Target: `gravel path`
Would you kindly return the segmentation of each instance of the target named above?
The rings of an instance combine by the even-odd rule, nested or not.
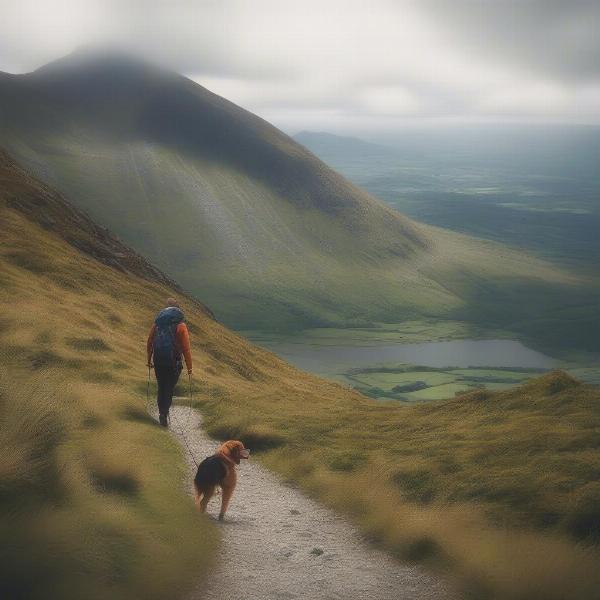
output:
[[[238,466],[238,484],[224,522],[218,523],[222,536],[221,555],[207,582],[189,596],[189,600],[410,600],[446,600],[453,596],[442,582],[418,567],[401,565],[363,541],[348,522],[287,484],[251,459]],[[218,443],[208,437],[200,427],[201,419],[198,413],[182,407],[173,407],[171,430],[183,447],[190,469],[190,487],[196,468],[185,447],[181,432],[185,430],[185,436],[197,461],[215,452]],[[211,501],[208,512],[214,519],[218,514],[221,499],[219,494]]]

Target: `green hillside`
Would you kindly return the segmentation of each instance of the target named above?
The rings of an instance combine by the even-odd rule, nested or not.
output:
[[[323,326],[361,326],[376,322],[396,322],[421,316],[452,319],[517,330],[544,343],[598,349],[598,320],[587,285],[541,262],[499,246],[414,223],[346,181],[300,145],[268,123],[181,76],[124,57],[88,55],[80,52],[24,76],[0,75],[0,133],[5,147],[38,176],[64,193],[100,223],[107,226],[207,304],[225,324],[240,329],[287,330]],[[569,320],[568,329],[547,326],[546,321]]]
[[[568,268],[597,277],[600,272],[600,238],[595,234],[600,227],[600,180],[597,173],[600,160],[600,128],[594,125],[481,123],[468,125],[412,128],[379,139],[388,146],[381,146],[358,139],[319,132],[301,132],[293,137],[342,175],[410,218],[465,234],[506,244]]]
[[[145,339],[149,323],[166,296],[180,294],[192,337],[195,366],[195,397],[212,435],[242,438],[258,459],[353,519],[369,538],[404,560],[421,560],[458,578],[469,598],[519,600],[590,600],[598,587],[598,390],[555,372],[522,388],[500,393],[481,392],[434,404],[408,407],[383,405],[340,386],[299,371],[222,327],[204,306],[186,296],[157,269],[0,153],[0,446],[3,451],[0,458],[0,594],[1,598],[116,599],[176,597],[204,572],[216,550],[216,532],[195,513],[185,491],[188,481],[180,450],[173,438],[147,417],[145,393]]]

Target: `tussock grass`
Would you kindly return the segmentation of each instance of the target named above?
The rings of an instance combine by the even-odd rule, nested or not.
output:
[[[68,338],[66,341],[68,345],[76,350],[98,352],[111,351],[111,349],[102,338],[96,338]]]
[[[201,573],[210,560],[217,539],[206,521],[197,517],[181,486],[186,473],[181,465],[178,446],[156,428],[121,419],[110,414],[132,399],[119,388],[86,384],[70,377],[66,384],[63,370],[53,369],[31,373],[12,365],[0,373],[0,409],[3,426],[0,432],[0,536],[1,540],[0,595],[4,598],[103,598],[129,599],[133,597],[160,598],[184,592],[192,574]],[[103,409],[95,413],[95,406],[103,404]]]
[[[149,417],[143,396],[131,390],[135,382],[145,377],[143,341],[149,320],[170,290],[98,264],[14,212],[0,208],[3,223],[0,256],[4,285],[0,290],[0,304],[3,314],[0,337],[0,598],[118,599],[175,597],[184,592],[208,567],[216,549],[217,535],[210,523],[197,515],[187,494],[189,477],[178,445]],[[15,248],[43,247],[53,270],[31,268],[37,254],[18,264],[14,261]],[[66,288],[59,278],[68,277],[74,284]]]
[[[420,561],[454,574],[467,597],[542,600],[595,598],[600,587],[598,539],[600,472],[600,392],[559,371],[536,378],[521,387],[502,392],[478,391],[434,404],[397,407],[372,403],[347,394],[343,400],[333,394],[327,399],[311,396],[306,390],[294,397],[263,398],[257,395],[241,400],[229,396],[227,410],[218,398],[202,398],[200,402],[210,433],[223,437],[234,433],[243,440],[257,427],[280,433],[285,442],[261,455],[265,463],[339,511],[348,514],[372,540],[403,560]]]
[[[66,427],[64,409],[60,410],[60,402],[59,397],[48,393],[44,399],[44,386],[39,382],[31,382],[26,386],[9,386],[5,369],[0,372],[0,407],[3,425],[0,433],[2,440],[2,451],[0,455],[0,496],[3,507],[10,509],[11,505],[28,504],[37,498],[46,499],[59,499],[63,494],[63,485],[59,475],[60,469],[55,452],[57,447],[64,438]],[[63,405],[67,410],[70,403],[68,398],[62,398]]]
[[[589,600],[598,596],[597,502],[600,394],[563,374],[551,374],[517,389],[501,393],[479,392],[434,404],[404,407],[377,404],[343,387],[297,371],[267,352],[254,347],[209,318],[202,306],[183,297],[183,307],[191,326],[195,364],[194,395],[212,435],[240,438],[258,453],[259,460],[353,519],[367,536],[401,559],[418,560],[454,574],[470,598],[520,600]],[[99,263],[19,213],[0,204],[1,323],[0,340],[3,382],[0,388],[2,419],[0,465],[0,565],[3,597],[112,599],[172,597],[198,575],[215,546],[208,524],[194,514],[183,481],[187,477],[177,444],[145,416],[145,339],[151,319],[173,288]],[[12,261],[13,253],[30,253],[34,262],[39,247],[52,259],[52,272]],[[74,348],[68,339],[100,339],[114,351]]]

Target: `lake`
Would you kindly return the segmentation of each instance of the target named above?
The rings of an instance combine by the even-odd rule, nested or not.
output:
[[[558,364],[557,360],[524,346],[521,342],[510,340],[466,340],[459,340],[406,344],[390,344],[362,346],[353,345],[321,346],[307,343],[279,342],[275,341],[261,344],[289,362],[304,370],[319,374],[329,374],[345,371],[351,368],[361,368],[384,363],[409,364],[441,368],[446,367],[489,367],[552,368]]]

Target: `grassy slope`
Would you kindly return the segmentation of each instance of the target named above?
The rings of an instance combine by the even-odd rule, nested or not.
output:
[[[598,321],[588,286],[537,261],[499,246],[413,223],[346,181],[298,144],[267,123],[184,78],[150,68],[78,65],[65,61],[28,76],[0,76],[0,104],[7,115],[2,141],[32,170],[66,194],[209,305],[226,324],[241,329],[291,330],[311,326],[348,326],[432,316],[517,330],[548,345],[596,348]],[[566,306],[570,314],[558,315],[569,327],[556,327],[554,312]],[[125,68],[122,79],[114,73],[115,68]]]
[[[263,456],[265,462],[337,509],[350,515],[371,538],[404,559],[422,560],[445,567],[462,579],[469,598],[554,599],[596,599],[600,583],[596,569],[600,556],[596,545],[600,539],[600,450],[600,393],[596,387],[582,385],[559,371],[534,380],[522,387],[505,392],[476,392],[440,403],[400,408],[344,398],[323,402],[307,395],[301,404],[289,398],[269,398],[257,393],[238,402],[225,391],[219,399],[202,398],[199,404],[207,418],[208,431],[217,436],[252,437],[255,431],[278,431],[272,442],[282,445]]]
[[[0,286],[0,411],[2,416],[0,474],[2,562],[0,569],[0,596],[10,598],[161,598],[186,588],[192,577],[204,571],[215,549],[216,535],[207,522],[198,519],[183,492],[185,472],[177,445],[154,426],[132,386],[144,373],[140,368],[143,333],[152,310],[170,289],[164,285],[165,277],[79,214],[70,212],[57,195],[28,178],[4,157],[0,156],[1,281]],[[71,243],[29,220],[28,216],[66,234]],[[116,266],[112,268],[74,248],[83,247]],[[195,305],[195,312],[208,318],[201,305]]]
[[[597,532],[598,392],[557,375],[520,390],[488,397],[470,396],[432,406],[401,408],[379,405],[336,385],[301,373],[223,328],[198,303],[183,299],[193,337],[197,371],[202,377],[196,392],[213,434],[240,437],[251,447],[264,450],[263,461],[354,518],[369,535],[403,558],[426,559],[449,568],[474,592],[508,598],[593,598],[596,551],[574,546],[573,539],[590,541]],[[117,243],[100,230],[88,238],[87,255],[55,233],[61,199],[31,179],[14,184],[23,174],[5,160],[0,173],[1,263],[3,275],[0,289],[3,378],[0,408],[3,414],[2,492],[3,586],[29,586],[29,595],[45,598],[53,585],[58,597],[160,597],[193,575],[212,547],[210,529],[195,517],[181,489],[179,454],[172,440],[146,418],[143,394],[143,348],[147,325],[164,296],[174,291],[133,254],[98,252]],[[64,214],[61,222],[84,217]],[[81,248],[86,237],[77,235],[75,243]],[[530,556],[548,556],[544,563]],[[36,210],[26,209],[37,198]]]
[[[215,547],[215,534],[206,522],[199,520],[184,492],[184,470],[177,445],[147,417],[140,383],[145,381],[144,340],[153,315],[167,296],[178,291],[153,267],[80,214],[71,210],[58,195],[27,176],[4,155],[0,155],[1,284],[0,356],[1,360],[0,410],[2,414],[0,477],[2,560],[0,587],[3,596],[47,597],[51,588],[56,598],[160,598],[180,590],[203,571]],[[201,304],[187,299],[185,306],[194,340],[195,355],[207,394],[216,380],[227,389],[240,390],[256,379],[259,386],[282,388],[267,372],[276,369],[284,375],[291,370],[273,357],[252,347],[214,321]]]

